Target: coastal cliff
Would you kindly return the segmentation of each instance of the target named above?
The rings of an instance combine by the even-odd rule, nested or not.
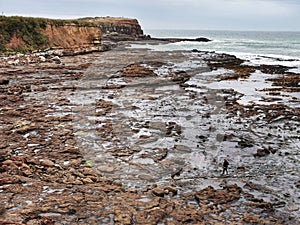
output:
[[[101,45],[101,39],[110,40],[111,36],[113,41],[124,40],[131,40],[143,37],[143,32],[140,25],[136,19],[118,18],[107,17],[101,18],[86,18],[74,20],[56,20],[41,18],[15,17],[10,17],[0,16],[0,28],[1,32],[0,37],[0,51],[5,52],[17,51],[20,52],[26,52],[31,50],[51,48],[61,48],[65,49],[84,48],[88,48],[92,51],[105,49],[105,47]]]
[[[74,25],[66,25],[60,26],[50,25],[51,24],[47,25],[45,29],[41,31],[47,38],[48,40],[49,46],[52,47],[71,48],[83,46],[89,46],[89,45],[97,43],[97,39],[98,41],[101,37],[101,33],[100,30],[96,27],[91,27]]]
[[[137,19],[122,18],[110,17],[97,17],[95,18],[88,18],[80,19],[80,21],[84,21],[90,23],[96,24],[100,29],[103,35],[103,37],[107,37],[118,36],[123,39],[135,39],[143,37],[143,31]]]

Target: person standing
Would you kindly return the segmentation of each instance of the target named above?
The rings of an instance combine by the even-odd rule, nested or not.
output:
[[[223,170],[222,175],[224,175],[225,171],[227,175],[228,173],[228,169],[229,163],[227,159],[228,158],[224,158],[223,165]]]

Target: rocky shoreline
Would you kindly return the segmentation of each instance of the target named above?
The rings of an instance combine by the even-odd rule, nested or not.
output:
[[[182,51],[162,52],[143,49],[130,48],[130,43],[123,43],[108,51],[77,55],[38,53],[33,56],[20,55],[13,58],[6,58],[1,61],[0,86],[0,134],[2,142],[0,146],[0,224],[244,224],[298,224],[300,203],[299,150],[300,119],[299,98],[299,74],[287,72],[290,68],[279,66],[250,66],[234,56],[200,51]],[[230,86],[237,87],[242,83],[258,84],[251,93],[241,93]],[[221,176],[223,157],[229,157],[229,176]],[[258,86],[262,83],[271,84],[268,86]],[[142,44],[149,43],[145,39]]]

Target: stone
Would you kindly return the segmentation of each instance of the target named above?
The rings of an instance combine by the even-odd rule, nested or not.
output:
[[[299,209],[299,207],[295,204],[289,204],[288,206],[288,210],[291,211],[298,211]]]
[[[31,171],[29,170],[24,170],[22,171],[25,176],[30,177],[32,175],[33,175]]]
[[[132,224],[132,220],[131,217],[132,217],[129,212],[121,211],[117,211],[115,212],[115,216],[114,218],[115,224],[124,225],[128,225]]]
[[[85,168],[82,170],[82,174],[85,175],[94,175],[98,173],[93,169],[89,168]]]
[[[166,194],[170,194],[175,195],[178,193],[178,189],[176,187],[170,186],[168,186],[164,188]]]
[[[261,224],[261,222],[259,218],[253,215],[247,214],[245,215],[243,215],[243,221],[247,223],[254,224]]]
[[[171,172],[171,178],[174,178],[176,176],[180,176],[181,172],[182,174],[183,168],[184,167],[176,167],[178,168],[173,168]]]
[[[152,175],[148,174],[140,174],[137,176],[139,179],[151,181],[155,179]]]
[[[132,193],[137,193],[138,191],[136,188],[132,187],[126,190],[129,192]]]
[[[0,78],[0,85],[8,85],[9,84],[9,80],[4,78]]]
[[[94,183],[92,179],[90,178],[83,178],[82,181],[84,184],[89,184]]]
[[[253,155],[257,157],[262,157],[266,156],[270,154],[270,151],[266,149],[258,149],[256,154]]]
[[[11,160],[6,160],[2,162],[2,166],[3,165],[9,166],[13,164],[13,161]]]
[[[55,163],[49,159],[41,159],[40,161],[40,165],[45,166],[51,167],[55,165]]]
[[[254,146],[253,140],[242,139],[242,141],[241,139],[238,143],[238,146],[241,148],[249,148]]]
[[[99,166],[96,168],[100,171],[108,173],[111,173],[115,170],[113,166]]]
[[[175,72],[171,73],[171,80],[174,82],[183,83],[189,80],[190,79],[190,75],[187,72],[183,71],[177,71],[179,72]]]
[[[191,153],[192,151],[192,149],[187,146],[183,145],[174,145],[174,150],[179,151],[185,153]]]
[[[60,57],[58,56],[54,56],[52,59],[55,63],[60,64],[61,62]]]
[[[5,214],[6,210],[6,209],[2,203],[0,205],[0,218]]]
[[[41,217],[43,217],[56,220],[61,220],[62,216],[60,213],[42,213],[38,215]]]
[[[46,62],[46,58],[43,56],[39,56],[39,60],[42,62]]]
[[[152,191],[153,194],[160,197],[164,197],[165,193],[166,192],[162,189],[158,187],[157,188],[153,188]]]
[[[65,183],[70,183],[76,185],[83,185],[84,183],[84,182],[78,179],[74,179],[73,181],[68,181]],[[88,182],[93,183],[92,180],[88,179],[90,180],[86,180],[87,183],[90,183]]]
[[[299,190],[300,188],[300,181],[299,179],[296,183],[295,181],[295,185]]]
[[[118,186],[122,186],[123,185],[121,181],[119,180],[114,180],[112,184]]]

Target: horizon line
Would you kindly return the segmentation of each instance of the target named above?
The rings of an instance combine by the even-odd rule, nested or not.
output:
[[[171,28],[173,29],[165,28],[145,28],[142,30],[147,31],[167,31],[230,31],[235,32],[233,31],[246,32],[300,32],[300,30],[268,30],[256,29],[258,30],[252,29],[231,29],[213,28],[188,28],[190,29],[183,28],[185,29],[177,28]]]

